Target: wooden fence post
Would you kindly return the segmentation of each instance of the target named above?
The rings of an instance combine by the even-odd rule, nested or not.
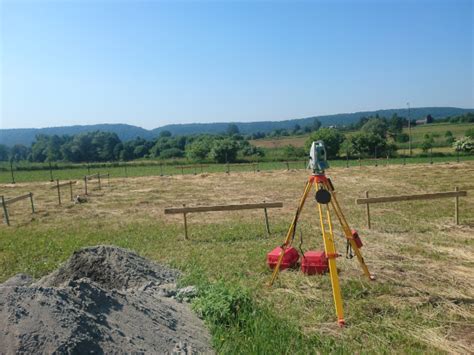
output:
[[[7,225],[10,226],[9,218],[8,213],[7,207],[5,201],[4,197],[2,194],[1,198],[4,214],[4,220]]]
[[[61,204],[61,196],[59,183],[59,179],[57,179],[56,182],[58,184],[56,184],[58,196],[58,202],[60,206]]]
[[[188,234],[187,223],[187,219],[186,212],[183,213],[184,222],[185,236],[185,240],[188,240]],[[187,205],[183,204],[183,208],[184,207]]]
[[[98,178],[98,185],[100,191],[101,189],[101,182],[100,173],[97,174]]]
[[[87,176],[85,176],[84,179],[84,185],[85,191],[85,195],[88,195],[87,184]]]
[[[371,229],[370,211],[369,203],[367,203],[366,206],[367,219],[367,223],[368,229]],[[369,191],[365,191],[365,195],[367,199],[369,196]]]
[[[49,165],[50,177],[50,182],[52,182],[55,180],[53,179],[52,166],[51,161],[49,161]]]
[[[72,182],[71,180],[69,184],[70,188],[70,198],[72,202],[73,200],[73,193]]]
[[[10,160],[10,164],[11,176],[12,180],[11,181],[12,184],[15,184],[15,179],[13,169],[13,160]]]
[[[265,222],[267,235],[269,238],[270,234],[269,222],[268,217],[267,208],[264,208],[264,209]],[[266,201],[264,200],[263,202],[265,203]]]
[[[454,217],[456,226],[457,225],[459,225],[459,198],[457,195],[455,198],[455,215]],[[460,190],[459,189],[458,187],[455,187],[455,190],[456,192]]]
[[[32,212],[34,215],[35,211],[33,198],[33,194],[31,191],[29,195],[30,196],[30,200],[31,204]]]

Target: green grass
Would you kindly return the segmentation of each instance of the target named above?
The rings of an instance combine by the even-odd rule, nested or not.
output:
[[[451,131],[455,138],[459,138],[463,136],[467,130],[474,127],[474,123],[463,123],[459,124],[447,123],[434,123],[430,124],[416,126],[411,129],[412,139],[412,148],[420,147],[424,139],[425,134],[433,134],[438,136],[434,138],[435,146],[443,147],[448,146],[445,135],[446,131]],[[408,148],[408,143],[397,143],[400,149]],[[404,133],[408,133],[408,128],[404,128]]]
[[[299,322],[287,315],[275,312],[271,302],[259,300],[261,296],[256,289],[261,288],[268,276],[263,262],[266,251],[276,242],[265,239],[261,230],[261,225],[236,223],[226,226],[211,225],[194,230],[192,243],[187,243],[175,238],[179,233],[175,227],[165,228],[160,223],[146,226],[131,223],[124,229],[100,228],[100,223],[79,223],[66,232],[63,228],[44,229],[33,221],[33,225],[5,231],[0,242],[0,255],[1,279],[22,271],[38,278],[54,269],[80,247],[105,243],[132,249],[147,257],[160,259],[183,271],[186,276],[180,283],[199,285],[199,295],[193,304],[193,309],[204,318],[213,336],[213,345],[219,353],[235,354],[239,353],[258,354],[262,353],[305,354],[317,352],[359,352],[367,350],[408,352],[414,349],[421,351],[435,350],[422,342],[410,339],[399,329],[391,329],[391,322],[402,317],[413,325],[422,321],[421,315],[407,310],[392,310],[389,304],[373,304],[364,297],[389,294],[393,288],[389,285],[373,286],[363,279],[356,281],[346,280],[344,284],[344,297],[349,304],[350,325],[345,332],[339,331],[337,335],[306,334],[302,331]],[[325,278],[320,285],[326,294],[320,303],[311,303],[295,306],[309,308],[308,312],[315,313],[323,323],[334,323],[333,308],[331,302],[329,281]],[[208,236],[220,236],[211,241]]]

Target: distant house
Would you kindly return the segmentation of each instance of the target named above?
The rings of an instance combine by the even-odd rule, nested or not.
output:
[[[420,120],[416,120],[416,125],[421,125],[426,124],[433,123],[434,119],[433,118],[430,114],[425,117],[425,118]]]

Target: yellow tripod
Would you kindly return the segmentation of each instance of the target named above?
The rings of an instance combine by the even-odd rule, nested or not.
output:
[[[312,175],[307,182],[296,213],[287,233],[286,237],[282,246],[282,251],[273,272],[270,283],[271,287],[278,275],[285,251],[292,243],[295,235],[297,222],[306,200],[313,186],[316,188],[316,198],[326,256],[328,259],[331,282],[335,308],[338,319],[338,323],[341,327],[345,325],[343,310],[342,300],[336,264],[336,258],[338,255],[335,248],[333,228],[330,211],[330,206],[335,213],[340,223],[345,235],[351,246],[360,264],[364,273],[370,280],[376,279],[369,271],[351,230],[337,200],[335,192],[331,180],[322,173]]]

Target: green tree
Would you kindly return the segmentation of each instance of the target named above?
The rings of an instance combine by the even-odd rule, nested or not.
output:
[[[173,134],[169,131],[167,130],[163,130],[165,131],[162,131],[159,133],[159,137],[171,137],[172,135]]]
[[[48,142],[46,156],[47,154],[47,160],[51,162],[53,161],[57,161],[62,159],[61,147],[64,142],[58,135],[54,135],[49,137],[49,141]]]
[[[339,131],[335,129],[331,128],[322,128],[317,131],[312,133],[308,139],[305,144],[305,148],[306,152],[310,152],[309,151],[312,141],[322,140],[325,145],[328,157],[330,159],[337,157],[341,145],[344,140],[344,135]]]
[[[181,149],[173,147],[173,148],[166,149],[161,152],[160,154],[160,158],[165,159],[184,157],[184,153]]]
[[[233,123],[230,123],[227,128],[226,131],[227,135],[231,136],[240,133],[240,131],[237,125]]]
[[[369,133],[377,135],[384,138],[387,136],[388,126],[386,120],[382,118],[374,117],[376,118],[371,118],[362,126],[361,130],[367,133]]]
[[[387,127],[387,134],[395,140],[397,140],[396,138],[403,133],[402,132],[404,126],[407,121],[407,120],[401,117],[400,117],[395,113],[388,122]]]
[[[49,137],[46,135],[37,135],[35,140],[32,145],[31,149],[31,153],[32,161],[37,162],[42,162],[46,161],[48,153]]]
[[[10,158],[14,161],[20,161],[25,160],[27,159],[29,154],[30,154],[30,150],[25,146],[21,144],[15,144],[10,150]]]
[[[307,154],[304,148],[302,147],[296,147],[292,145],[288,145],[283,148],[283,154],[284,158],[288,160],[290,159],[294,159],[307,156]]]
[[[405,133],[401,133],[399,134],[395,137],[395,141],[399,143],[405,143],[409,141],[409,135]]]
[[[434,144],[434,140],[433,136],[429,134],[425,134],[423,142],[421,144],[421,148],[423,152],[426,152],[432,148],[433,148]]]
[[[186,156],[192,161],[201,161],[205,160],[208,156],[211,150],[213,142],[210,137],[205,136],[205,137],[196,140],[186,146]]]
[[[219,163],[234,162],[236,161],[238,150],[238,145],[235,140],[230,139],[226,138],[221,140],[215,140],[210,152],[209,155],[210,158]]]
[[[474,139],[474,128],[472,128],[468,129],[465,133],[465,136]]]
[[[449,131],[446,131],[444,136],[445,136],[446,143],[449,145],[452,145],[454,143],[455,139],[452,132],[448,130]]]
[[[8,161],[9,155],[9,150],[7,146],[2,144],[0,144],[0,161]]]
[[[386,139],[377,134],[362,131],[354,134],[348,139],[352,147],[354,154],[361,156],[365,156],[369,157],[378,156],[393,155],[396,150],[396,146],[393,144],[388,144]]]
[[[312,131],[316,131],[319,130],[322,124],[321,121],[316,118],[315,118],[312,123],[311,128]]]

